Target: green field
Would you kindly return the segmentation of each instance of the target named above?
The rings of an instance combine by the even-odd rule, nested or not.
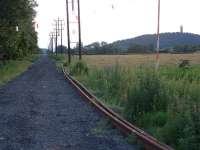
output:
[[[133,67],[132,65],[128,67],[119,61],[115,63],[110,63],[106,64],[106,62],[114,62],[117,56],[111,56],[103,57],[104,61],[104,65],[98,65],[99,56],[85,56],[84,59],[89,58],[95,60],[93,61],[86,60],[83,62],[74,62],[70,65],[68,67],[70,74],[80,81],[94,94],[101,100],[116,111],[122,115],[131,122],[143,129],[155,137],[178,150],[199,150],[200,146],[200,93],[200,63],[191,63],[190,67],[180,68],[175,64],[163,63],[158,71],[155,71],[154,63],[142,64]],[[126,59],[128,57],[134,61],[132,58],[139,56],[130,55],[132,56],[120,56],[122,60],[131,61]],[[194,59],[200,55],[196,55]],[[145,59],[148,56],[144,55]],[[107,60],[104,58],[110,58]]]
[[[10,60],[3,63],[4,62],[0,62],[0,86],[4,85],[9,81],[13,79],[17,76],[19,75],[28,69],[28,67],[30,67],[35,60],[39,57],[39,54],[33,54],[26,57],[22,58],[21,58],[17,60]]]

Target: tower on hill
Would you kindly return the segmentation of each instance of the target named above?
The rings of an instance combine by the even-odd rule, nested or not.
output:
[[[180,28],[180,33],[183,33],[183,25],[181,25]]]

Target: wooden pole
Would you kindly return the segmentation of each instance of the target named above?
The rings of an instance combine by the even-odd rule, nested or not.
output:
[[[157,32],[157,41],[156,56],[156,70],[160,69],[159,68],[160,60],[160,0],[158,0],[158,17]]]

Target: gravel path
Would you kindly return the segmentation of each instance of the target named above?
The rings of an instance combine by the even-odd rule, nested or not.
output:
[[[71,85],[64,80],[62,73],[57,71],[53,61],[46,56],[42,56],[29,70],[5,86],[0,89],[0,150],[130,150],[134,150],[135,148],[127,143],[125,139],[119,134],[117,130],[105,128],[106,129],[97,128],[102,122],[102,117],[89,105],[82,99]]]

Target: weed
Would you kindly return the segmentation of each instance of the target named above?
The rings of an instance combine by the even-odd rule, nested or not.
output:
[[[166,98],[165,100],[166,94],[163,90],[162,83],[157,73],[147,68],[148,69],[142,70],[144,69],[138,71],[136,77],[131,86],[128,92],[127,102],[125,110],[125,115],[129,120],[133,122],[137,120],[137,118],[138,118],[147,113],[161,111],[166,111],[167,103]]]
[[[82,61],[77,61],[77,62],[70,64],[69,69],[70,74],[73,75],[81,75],[88,74],[89,69],[88,68],[87,64]]]
[[[70,66],[75,72],[73,75],[87,87],[90,91],[111,108],[117,112],[119,112],[130,121],[142,128],[157,138],[162,141],[178,150],[199,150],[200,146],[200,95],[200,66],[191,64],[190,67],[180,68],[176,66],[168,65],[161,66],[158,72],[154,72],[154,68],[144,66],[139,68],[134,67],[130,65],[128,59],[132,61],[132,57],[143,57],[145,56],[118,56],[120,61],[123,58],[127,67],[123,67],[118,64],[113,65],[115,61],[110,60],[111,56],[87,56],[88,59],[94,58],[98,61],[92,61],[89,65],[86,70],[87,73],[81,73],[79,65]],[[98,65],[100,62],[100,67],[93,67]],[[98,128],[95,132],[101,132]],[[104,57],[110,59],[106,61]],[[195,57],[200,57],[195,54]]]

